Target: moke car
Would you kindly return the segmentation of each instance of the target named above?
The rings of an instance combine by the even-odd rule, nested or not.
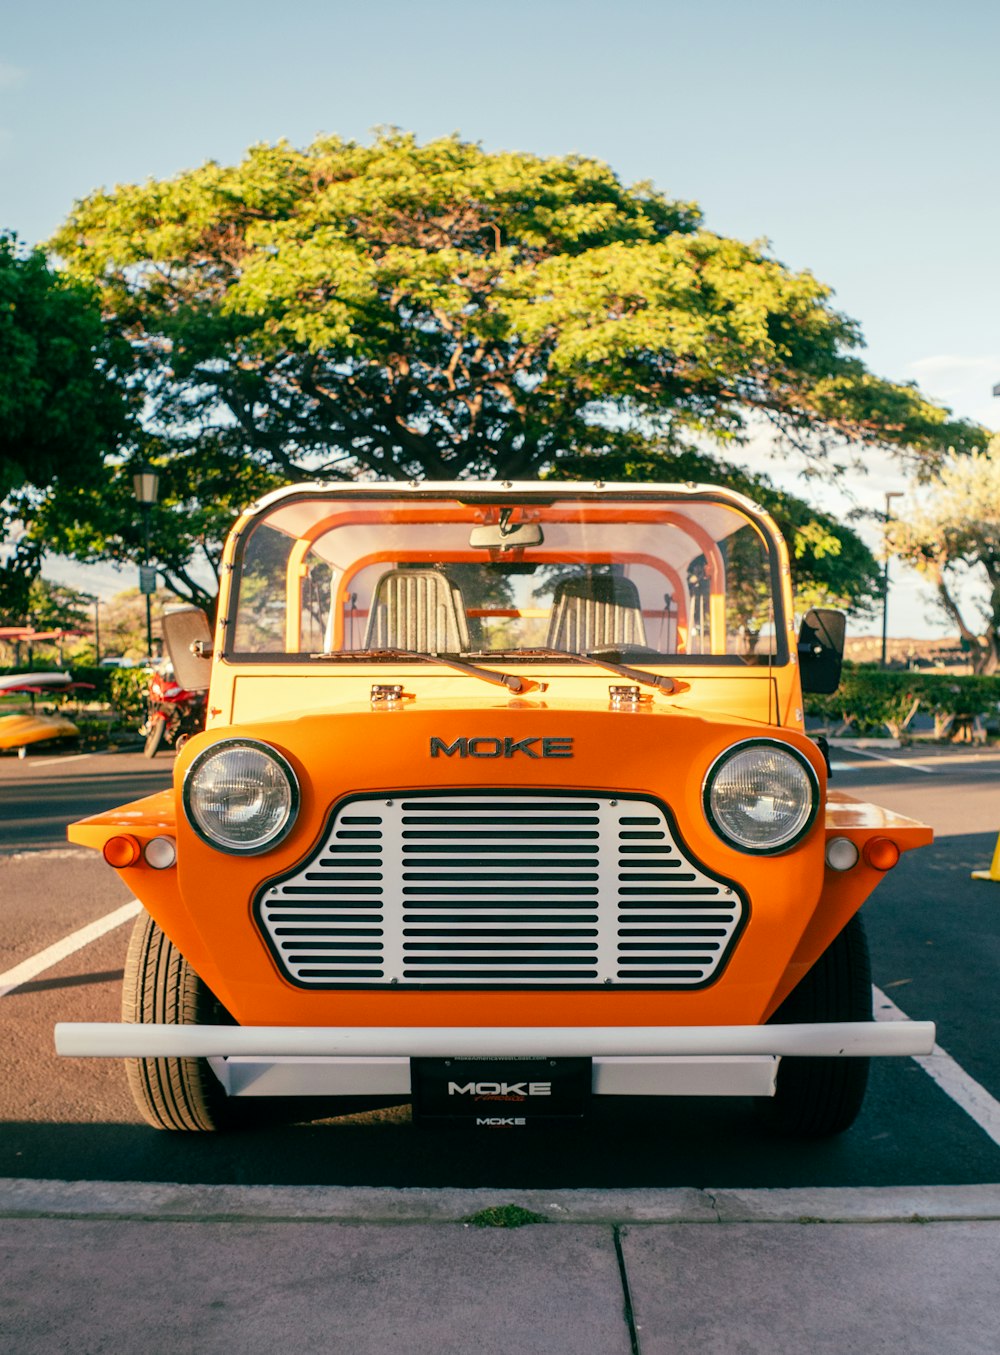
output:
[[[71,825],[70,840],[100,850],[143,905],[125,965],[123,1024],[60,1024],[56,1039],[63,1055],[124,1057],[137,1107],[155,1127],[209,1131],[243,1119],[252,1098],[318,1098],[359,1097],[411,1100],[417,1118],[511,1128],[586,1114],[594,1096],[751,1096],[783,1131],[820,1136],[847,1129],[862,1105],[870,1056],[930,1052],[932,1023],[873,1021],[869,964],[858,908],[903,852],[932,840],[927,826],[828,790],[825,752],[805,733],[802,690],[834,690],[840,674],[843,614],[810,610],[795,635],[788,551],[771,517],[739,494],[703,485],[468,482],[297,484],[266,496],[238,519],[225,550],[215,636],[202,612],[183,607],[164,618],[178,682],[207,692],[207,725],[177,755],[173,788]]]

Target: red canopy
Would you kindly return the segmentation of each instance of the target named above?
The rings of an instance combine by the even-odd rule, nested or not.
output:
[[[46,631],[37,631],[31,628],[23,626],[19,627],[0,627],[0,640],[16,640],[34,642],[58,641],[67,637],[88,634],[89,632],[81,630],[65,629]]]

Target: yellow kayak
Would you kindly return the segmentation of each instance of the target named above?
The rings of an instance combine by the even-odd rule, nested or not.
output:
[[[48,716],[29,714],[11,714],[0,718],[0,750],[21,748],[27,745],[51,739],[75,736],[80,732],[71,721],[60,716]]]

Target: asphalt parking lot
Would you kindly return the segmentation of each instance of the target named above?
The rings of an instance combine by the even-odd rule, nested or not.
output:
[[[876,987],[908,1017],[937,1021],[940,1053],[929,1059],[876,1060],[864,1112],[849,1133],[823,1144],[777,1139],[762,1127],[748,1101],[600,1102],[592,1120],[571,1132],[539,1132],[517,1140],[417,1129],[403,1104],[312,1122],[285,1121],[226,1136],[171,1136],[141,1124],[114,1061],[56,1059],[50,1036],[55,1020],[115,1020],[131,902],[123,884],[98,858],[64,844],[65,821],[169,784],[171,758],[148,763],[139,755],[0,759],[0,993],[6,1039],[0,1052],[0,1217],[5,1217],[0,1263],[9,1293],[0,1326],[12,1351],[47,1351],[71,1333],[79,1350],[168,1349],[163,1332],[202,1350],[270,1350],[282,1331],[296,1331],[302,1349],[442,1351],[635,1352],[844,1350],[993,1351],[995,1261],[1000,1235],[1000,885],[970,879],[990,862],[1000,825],[1000,754],[994,751],[837,749],[833,786],[934,824],[936,844],[905,857],[865,907]],[[462,1222],[483,1206],[516,1203],[560,1227],[481,1231]],[[724,1293],[706,1277],[726,1274]]]
[[[725,1187],[966,1185],[1000,1180],[1000,1146],[991,1135],[990,1100],[1000,1101],[1000,1010],[995,979],[1000,967],[1000,885],[971,880],[971,870],[989,864],[1000,821],[1000,754],[946,750],[880,753],[836,750],[833,785],[935,824],[935,846],[906,855],[865,907],[876,987],[910,1018],[935,1020],[950,1072],[940,1083],[914,1059],[876,1060],[863,1116],[849,1133],[827,1143],[795,1144],[773,1138],[746,1101],[598,1101],[589,1124],[554,1135],[541,1130],[515,1145],[493,1135],[487,1145],[452,1131],[415,1130],[403,1104],[317,1123],[275,1124],[235,1136],[190,1139],[155,1133],[139,1122],[115,1062],[59,1060],[52,1051],[51,1030],[56,1020],[116,1020],[123,957],[130,927],[123,921],[24,980],[1,1000],[11,1038],[1,1056],[5,1130],[0,1148],[0,1175],[73,1179],[440,1187],[658,1188],[708,1184]],[[5,879],[0,972],[8,972],[89,924],[128,908],[129,893],[97,855],[64,844],[66,820],[169,784],[172,758],[151,762],[129,753],[88,758],[0,760],[0,793],[7,808],[0,831]],[[982,1088],[984,1111],[971,1115],[958,1086],[964,1080]]]

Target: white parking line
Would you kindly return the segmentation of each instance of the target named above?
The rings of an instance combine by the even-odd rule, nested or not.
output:
[[[142,905],[134,899],[116,910],[72,933],[33,956],[0,975],[0,997],[4,996],[115,928],[136,917],[142,911]]]
[[[980,1084],[973,1079],[943,1048],[935,1044],[931,1055],[913,1055],[914,1059],[955,1103],[960,1106],[993,1141],[1000,1146],[1000,1103]],[[910,1018],[877,987],[873,987],[875,1020],[909,1020]]]
[[[868,749],[852,748],[851,752],[857,755],[876,759],[894,766],[923,772],[927,774],[935,774],[936,769],[908,759],[893,758],[881,753]],[[844,765],[849,767],[849,763]]]
[[[93,754],[88,753],[86,754],[79,754],[62,757],[55,757],[42,760],[31,760],[31,768],[41,767],[57,763],[62,764],[90,758]]]

